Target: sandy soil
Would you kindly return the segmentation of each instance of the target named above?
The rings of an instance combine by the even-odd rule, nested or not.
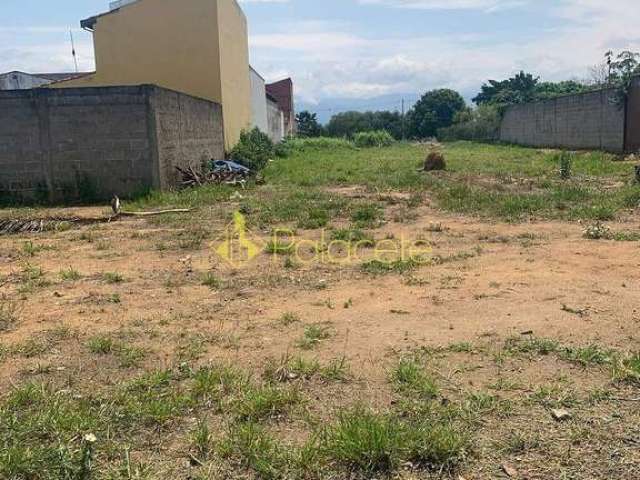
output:
[[[360,398],[381,406],[389,401],[388,388],[384,387],[389,360],[399,352],[423,348],[432,349],[467,342],[490,350],[446,354],[433,365],[443,379],[474,390],[485,389],[499,379],[516,378],[522,387],[504,395],[516,398],[567,375],[580,393],[611,385],[607,371],[593,372],[549,358],[498,365],[486,351],[498,351],[506,338],[525,335],[554,338],[566,346],[595,344],[623,351],[637,351],[640,343],[640,242],[593,241],[584,239],[582,224],[559,222],[506,224],[444,214],[426,205],[417,209],[415,222],[397,223],[390,221],[372,232],[378,240],[392,236],[420,239],[438,256],[446,259],[405,274],[372,275],[362,271],[360,262],[348,266],[315,263],[285,269],[283,257],[264,253],[241,270],[231,269],[214,251],[225,224],[215,219],[204,225],[210,236],[197,248],[180,248],[181,229],[133,219],[63,232],[0,237],[0,290],[17,306],[17,321],[0,334],[0,343],[8,347],[37,341],[46,347],[34,355],[7,355],[0,371],[0,392],[31,379],[71,377],[101,389],[151,368],[170,367],[184,361],[230,360],[259,372],[266,359],[299,352],[297,344],[307,323],[322,323],[332,335],[312,352],[324,362],[345,355],[357,381],[351,385],[326,387],[318,396],[333,404]],[[575,446],[576,455],[567,457],[568,431],[559,431],[541,406],[506,423],[490,416],[484,429],[490,439],[479,440],[480,455],[469,466],[464,478],[494,478],[504,473],[503,463],[513,464],[523,478],[559,478],[560,472],[572,472],[572,478],[626,478],[639,467],[638,444],[622,444],[629,435],[639,441],[640,429],[635,422],[617,421],[612,413],[628,414],[639,404],[610,404],[607,411],[589,415],[594,433],[613,436],[610,446],[621,456],[613,457],[609,448]],[[104,332],[147,352],[138,367],[120,369],[117,359],[92,356],[84,347],[88,338]],[[508,455],[497,453],[494,443],[514,431],[534,431],[549,429],[547,449],[537,454]],[[47,282],[26,288],[23,274],[27,265],[41,268]],[[213,271],[223,284],[216,290],[202,284],[202,276]],[[611,228],[639,231],[640,219],[632,220]],[[58,272],[72,268],[82,276],[76,280],[63,280]],[[116,271],[125,281],[109,284],[103,273]],[[300,320],[285,326],[280,319],[286,312],[295,313]],[[44,248],[30,256],[23,250],[25,241]],[[321,232],[297,232],[299,237],[318,239]],[[74,209],[74,214],[95,215],[101,211]],[[589,455],[596,463],[588,468],[579,464]],[[397,206],[390,205],[384,217],[392,219]],[[43,364],[53,368],[42,374]],[[63,328],[73,334],[58,334]]]

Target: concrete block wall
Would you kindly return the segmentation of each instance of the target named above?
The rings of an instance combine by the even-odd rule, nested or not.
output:
[[[223,152],[221,107],[216,104],[152,86],[129,86],[67,89],[42,89],[0,92],[0,201],[38,200],[55,203],[106,200],[115,194],[126,198],[151,188],[168,188],[176,184],[175,165],[201,164],[201,156],[210,153],[213,159]]]
[[[617,106],[614,98],[615,90],[602,90],[582,94],[566,96],[539,102],[513,106],[508,108],[503,118],[500,131],[500,140],[504,142],[539,147],[550,147],[574,149],[599,149],[614,152],[624,152],[625,110]]]
[[[627,105],[627,119],[626,142],[626,151],[631,152],[640,152],[640,76],[634,80],[629,96],[629,99]]]
[[[190,166],[198,170],[207,162],[213,159],[220,160],[225,158],[223,119],[223,113],[221,105],[170,90],[155,88],[151,95],[153,138],[157,153],[157,178],[154,182],[154,187],[166,190],[178,185],[180,180],[176,165],[185,168]]]

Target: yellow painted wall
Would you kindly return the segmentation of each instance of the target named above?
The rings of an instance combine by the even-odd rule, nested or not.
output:
[[[225,125],[229,124],[232,144],[236,143],[242,130],[250,127],[252,118],[248,36],[248,30],[246,18],[235,0],[218,0],[219,34],[223,114]]]
[[[94,29],[94,41],[97,73],[80,79],[54,84],[56,88],[91,86],[132,85],[150,83],[220,103],[223,107],[226,149],[235,145],[242,130],[251,124],[250,86],[248,48],[247,20],[235,0],[140,0],[97,18]]]

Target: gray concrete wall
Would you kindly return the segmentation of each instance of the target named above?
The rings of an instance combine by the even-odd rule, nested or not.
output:
[[[267,134],[274,143],[279,143],[285,138],[285,125],[284,114],[277,103],[267,99],[267,107],[268,129]]]
[[[629,152],[640,152],[640,76],[634,80],[629,96],[629,99],[627,107],[627,120],[626,143],[626,150]]]
[[[574,149],[598,149],[621,153],[624,149],[624,140],[625,120],[624,109],[617,106],[614,99],[615,90],[603,90],[594,92],[568,96],[534,103],[512,106],[506,111],[501,125],[500,140],[504,142],[539,147],[552,147]]]
[[[7,201],[33,200],[55,202],[107,200],[114,194],[127,198],[150,188],[167,188],[176,184],[175,174],[170,171],[177,164],[191,164],[210,152],[214,158],[222,148],[222,130],[221,107],[213,103],[150,86],[62,89],[42,89],[0,92],[0,200]]]
[[[190,166],[199,171],[207,161],[225,159],[222,106],[217,104],[173,91],[158,88],[154,90],[151,97],[153,133],[157,147],[157,178],[154,182],[155,188],[168,189],[177,185],[180,180],[176,165],[185,168]]]

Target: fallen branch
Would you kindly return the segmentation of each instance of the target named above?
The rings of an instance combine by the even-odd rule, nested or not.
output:
[[[171,210],[166,210],[151,212],[128,212],[122,211],[112,219],[119,216],[132,217],[144,217],[162,215],[166,214],[179,213],[188,213],[192,211],[192,209],[169,209]]]
[[[76,226],[83,225],[89,225],[103,223],[110,223],[118,220],[123,217],[148,217],[176,213],[189,213],[193,209],[173,209],[151,212],[119,212],[118,214],[107,217],[84,218],[80,217],[57,217],[38,219],[10,219],[0,220],[0,235],[4,235],[26,233],[38,233],[59,230],[62,225],[72,225]]]

